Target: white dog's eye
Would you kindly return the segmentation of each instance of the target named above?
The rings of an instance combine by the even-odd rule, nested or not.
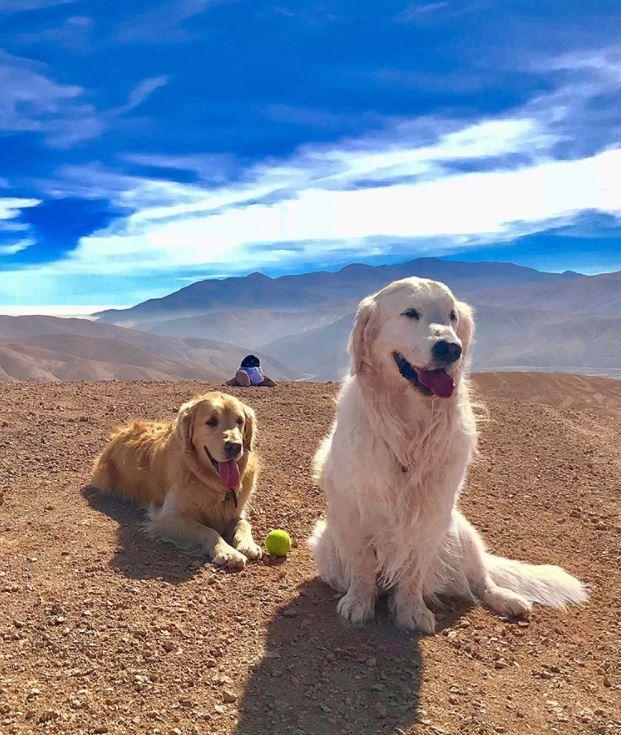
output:
[[[450,320],[452,321],[456,321],[457,319],[457,315],[455,311],[456,310],[451,310],[450,315]]]
[[[418,320],[420,319],[420,314],[416,309],[412,308],[403,311],[401,315],[410,318]]]

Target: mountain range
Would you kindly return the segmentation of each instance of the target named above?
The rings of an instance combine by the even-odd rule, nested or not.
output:
[[[207,339],[161,337],[148,333],[86,319],[64,318],[45,316],[0,316],[0,379],[74,380],[115,379],[176,379],[221,380],[230,377],[248,349],[222,342]],[[295,379],[299,374],[262,353],[258,353],[270,375],[282,379]]]
[[[347,369],[346,344],[358,301],[391,281],[414,275],[443,281],[476,309],[477,335],[473,364],[474,370],[554,370],[621,377],[621,272],[590,276],[570,271],[558,274],[501,262],[459,262],[425,257],[405,263],[377,266],[352,264],[336,272],[317,272],[273,278],[257,272],[244,277],[201,280],[164,297],[151,299],[130,308],[98,312],[91,320],[48,317],[0,317],[0,378],[32,378],[54,380],[105,378],[190,378],[220,380],[232,374],[241,357],[249,351],[258,353],[268,374],[277,379],[339,380]]]

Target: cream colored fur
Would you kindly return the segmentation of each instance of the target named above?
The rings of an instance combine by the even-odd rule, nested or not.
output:
[[[560,607],[569,602],[583,602],[588,597],[584,585],[559,567],[530,565],[490,555],[475,529],[458,510],[457,501],[465,481],[468,465],[476,448],[477,430],[465,372],[474,329],[472,313],[467,305],[456,300],[446,285],[425,279],[411,278],[393,283],[361,302],[350,339],[351,371],[340,392],[334,426],[315,457],[315,476],[327,499],[327,521],[319,521],[309,542],[321,577],[335,589],[344,593],[338,605],[340,616],[356,624],[373,618],[377,593],[389,589],[396,622],[405,627],[433,633],[436,621],[427,603],[440,593],[481,600],[501,614],[521,615],[527,613],[533,601]],[[461,344],[463,356],[448,369],[457,385],[450,399],[424,395],[401,375],[392,356],[395,350],[418,368],[435,367],[431,350],[439,339]],[[403,315],[409,309],[416,309],[421,317],[414,320]]]

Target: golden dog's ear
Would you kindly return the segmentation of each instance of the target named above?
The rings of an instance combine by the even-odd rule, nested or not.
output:
[[[248,406],[244,405],[244,412],[245,418],[243,436],[243,442],[244,448],[248,451],[253,451],[256,437],[256,416],[254,410]]]
[[[174,432],[185,452],[193,451],[192,437],[193,429],[194,416],[196,408],[201,400],[195,398],[182,405],[179,409],[174,426]]]
[[[351,356],[351,363],[350,372],[353,376],[360,371],[367,360],[368,344],[375,308],[376,302],[375,296],[369,296],[360,302],[356,315],[354,326],[350,334],[348,350]]]
[[[465,356],[467,354],[474,336],[474,326],[473,309],[465,302],[457,301],[456,306],[459,317],[456,332],[462,343],[462,350]]]

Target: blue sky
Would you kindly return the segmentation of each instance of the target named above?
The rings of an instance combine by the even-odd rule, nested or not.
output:
[[[0,0],[0,305],[124,305],[172,291],[198,278],[262,271],[272,274],[336,267],[351,261],[386,262],[420,256],[509,260],[552,270],[574,269],[589,273],[621,269],[621,7],[617,0],[594,2],[501,1],[373,2],[263,2],[259,0],[187,0],[116,3],[105,0]]]

